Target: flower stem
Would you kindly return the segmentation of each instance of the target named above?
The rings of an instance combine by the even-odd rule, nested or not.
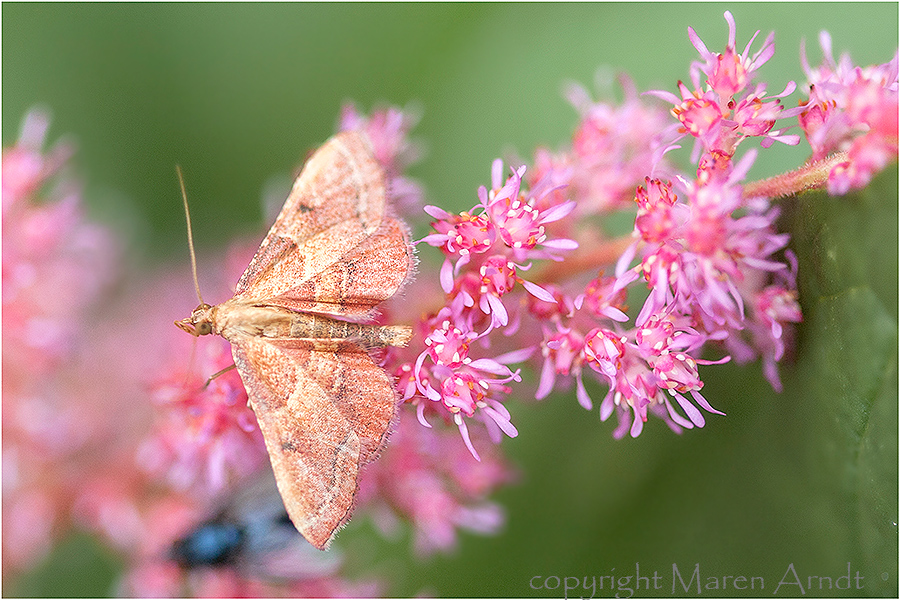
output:
[[[825,158],[811,163],[789,172],[766,179],[750,183],[745,186],[743,194],[745,198],[754,197],[760,197],[779,198],[795,194],[806,190],[823,188],[827,183],[829,174],[834,167],[842,163],[847,162],[849,158],[846,152],[838,152]]]
[[[584,244],[577,250],[567,255],[564,261],[545,265],[532,276],[532,280],[538,283],[558,283],[570,277],[586,272],[590,272],[594,274],[604,266],[613,265],[625,250],[634,240],[629,234],[621,237],[605,241],[598,244]]]

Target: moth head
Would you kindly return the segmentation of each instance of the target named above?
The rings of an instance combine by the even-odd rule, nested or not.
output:
[[[175,321],[176,326],[196,337],[213,333],[213,307],[205,303],[201,303],[192,313],[190,317],[181,320]]]

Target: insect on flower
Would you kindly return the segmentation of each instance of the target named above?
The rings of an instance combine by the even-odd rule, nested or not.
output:
[[[395,417],[397,398],[392,378],[369,356],[369,350],[407,344],[413,332],[409,326],[383,326],[370,324],[377,305],[394,295],[411,275],[415,260],[406,224],[388,214],[384,174],[365,135],[351,131],[336,135],[320,148],[306,164],[276,220],[237,285],[234,297],[214,307],[204,302],[196,285],[200,304],[187,319],[176,321],[177,326],[194,336],[217,334],[231,342],[234,361],[246,388],[268,450],[279,491],[292,522],[314,547],[325,549],[339,528],[349,520],[358,486],[359,469],[379,455]]]

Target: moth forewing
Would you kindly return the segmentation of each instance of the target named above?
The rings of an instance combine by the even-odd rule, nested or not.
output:
[[[374,157],[369,140],[359,132],[344,132],[331,139],[308,160],[275,222],[239,282],[233,298],[214,307],[203,303],[187,318],[175,324],[195,336],[214,333],[227,339],[264,437],[280,493],[293,523],[312,545],[323,550],[340,527],[349,519],[356,494],[360,467],[374,459],[383,447],[396,411],[397,396],[392,379],[367,353],[379,347],[407,345],[412,333],[410,326],[380,326],[369,322],[378,304],[394,295],[410,275],[415,259],[405,223],[386,214],[384,173]]]

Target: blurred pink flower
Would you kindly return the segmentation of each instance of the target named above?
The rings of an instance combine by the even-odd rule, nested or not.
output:
[[[381,458],[366,470],[361,494],[383,528],[390,532],[397,517],[408,520],[413,528],[416,551],[422,555],[456,548],[458,528],[482,534],[495,534],[504,522],[503,508],[487,500],[488,496],[502,485],[510,483],[514,478],[513,472],[497,452],[488,445],[479,462],[474,459],[460,437],[444,426],[427,429],[420,426],[409,411],[404,411],[388,447]]]
[[[81,395],[84,384],[79,368],[86,363],[85,351],[91,323],[96,320],[100,302],[117,269],[117,243],[109,230],[84,220],[77,183],[61,172],[72,150],[61,143],[47,153],[43,149],[49,118],[43,112],[33,111],[26,116],[17,145],[3,151],[3,244],[2,263],[3,285],[3,505],[3,569],[24,569],[41,559],[65,524],[68,501],[98,440],[110,434],[111,420],[95,413],[97,407]]]
[[[808,79],[809,97],[800,102],[802,111],[798,119],[813,150],[812,160],[819,160],[836,151],[847,151],[847,160],[838,164],[831,170],[828,183],[829,193],[837,195],[866,186],[874,175],[898,157],[898,54],[888,63],[866,67],[854,66],[846,53],[837,61],[833,59],[831,37],[827,32],[822,32],[819,39],[823,54],[822,64],[815,68],[810,68],[804,48],[801,58]]]
[[[661,162],[663,141],[668,137],[667,117],[662,107],[642,100],[630,78],[620,74],[619,81],[624,93],[624,101],[618,105],[607,102],[594,102],[584,88],[578,85],[569,85],[566,96],[580,114],[580,121],[573,135],[571,149],[553,157],[545,150],[539,149],[535,156],[535,170],[532,176],[536,181],[545,177],[546,170],[552,165],[569,167],[568,176],[564,181],[572,185],[566,194],[577,202],[577,210],[580,214],[599,213],[630,207],[635,188],[648,173],[667,171],[668,167]]]

